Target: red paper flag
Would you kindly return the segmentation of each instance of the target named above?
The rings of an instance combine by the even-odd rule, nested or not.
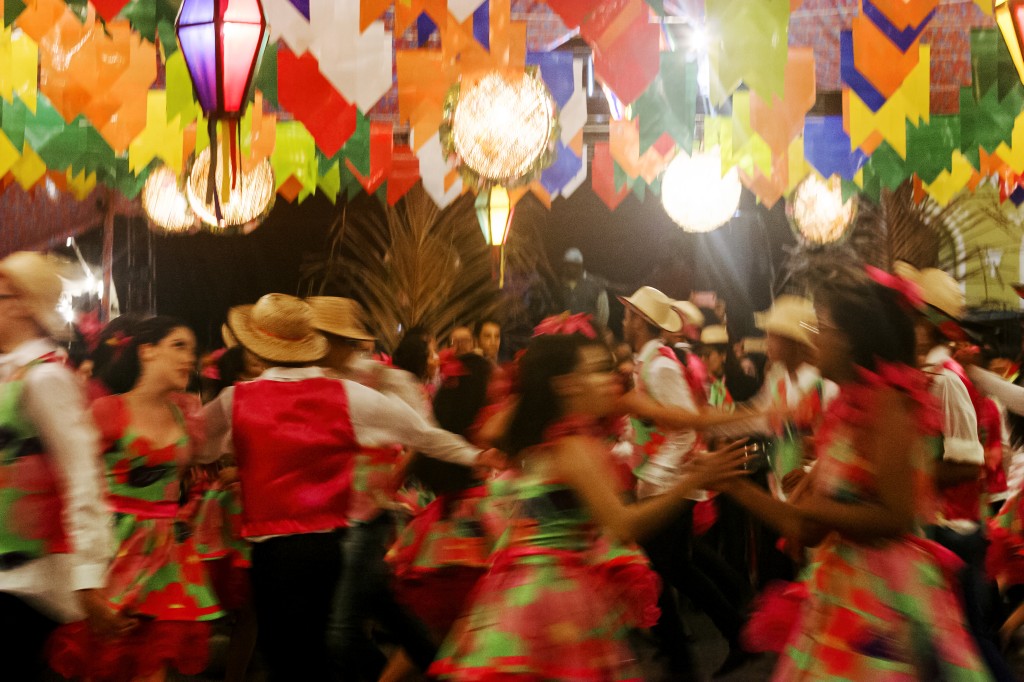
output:
[[[355,131],[357,124],[357,108],[338,93],[320,72],[317,59],[307,52],[299,58],[282,44],[278,51],[278,96],[281,107],[292,113],[296,120],[302,122],[313,137],[319,149],[329,157],[334,156]]]
[[[594,148],[594,156],[591,167],[592,181],[592,187],[595,194],[607,205],[610,210],[614,210],[630,192],[630,188],[626,185],[618,192],[615,187],[614,174],[614,163],[611,156],[608,143],[595,143]]]

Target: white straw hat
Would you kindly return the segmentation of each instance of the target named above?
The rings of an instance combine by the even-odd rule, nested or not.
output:
[[[757,327],[769,333],[787,338],[809,346],[813,344],[812,334],[817,331],[817,318],[813,303],[807,298],[791,295],[783,295],[778,297],[768,311],[754,314]]]
[[[70,329],[68,324],[56,310],[63,288],[55,260],[40,253],[23,251],[13,253],[0,261],[0,276],[4,277],[18,294],[25,306],[29,309],[34,320],[45,333],[56,339],[65,340],[69,337]]]
[[[917,285],[921,293],[922,300],[928,305],[954,320],[958,321],[962,319],[966,312],[966,298],[957,281],[950,275],[944,271],[936,268],[927,268],[920,270],[906,262],[900,261],[895,264],[894,269],[895,274]]]
[[[729,339],[727,328],[723,325],[712,325],[704,328],[701,333],[700,342],[704,345],[728,345]]]
[[[644,286],[639,289],[629,297],[617,297],[623,304],[628,306],[645,318],[647,321],[665,331],[672,333],[680,331],[683,325],[682,317],[677,310],[673,307],[674,301],[662,292],[652,287]]]
[[[282,294],[267,294],[259,299],[256,304],[239,306],[230,309],[228,313],[228,326],[241,345],[259,357],[272,362],[301,363],[314,362],[326,356],[330,347],[327,339],[315,329],[313,322],[313,312],[309,304],[293,296]]]
[[[687,323],[697,327],[703,327],[706,321],[704,315],[696,305],[689,301],[677,300],[679,301],[673,301],[672,306],[683,319],[684,323]]]

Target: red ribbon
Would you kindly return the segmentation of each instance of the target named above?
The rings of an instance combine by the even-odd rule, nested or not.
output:
[[[895,291],[900,294],[908,305],[914,309],[920,310],[924,305],[924,301],[920,288],[914,283],[908,280],[869,265],[864,267],[867,274],[875,282]]]
[[[135,515],[141,519],[175,519],[179,508],[177,502],[166,501],[152,502],[126,496],[116,495],[107,495],[109,500],[115,512]]]
[[[541,321],[534,329],[533,337],[545,335],[569,335],[578,333],[589,339],[595,339],[597,335],[591,323],[591,315],[584,313],[571,314],[563,313],[562,314],[548,317]]]

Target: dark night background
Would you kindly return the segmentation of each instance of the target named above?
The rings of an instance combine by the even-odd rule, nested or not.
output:
[[[745,190],[738,215],[727,225],[710,234],[694,235],[683,232],[665,214],[659,198],[648,192],[642,201],[632,194],[611,212],[585,183],[571,197],[554,199],[550,211],[529,194],[517,204],[512,229],[532,222],[552,265],[557,265],[566,249],[574,245],[583,252],[587,270],[608,279],[613,294],[629,294],[639,285],[650,284],[677,298],[686,298],[691,291],[714,290],[728,302],[731,333],[736,339],[753,331],[752,311],[770,306],[772,286],[794,240],[780,203],[770,211],[756,204]],[[251,302],[268,292],[299,293],[302,262],[326,250],[330,226],[345,208],[341,199],[336,206],[318,194],[301,203],[290,204],[280,198],[265,223],[250,235],[229,237],[208,235],[166,236],[149,233],[142,218],[120,219],[116,223],[114,275],[122,311],[155,306],[155,312],[181,317],[194,327],[202,344],[219,345],[219,329],[229,306]],[[78,238],[88,261],[100,263],[101,230],[94,230]],[[375,198],[359,194],[347,207],[348,212],[374,210]],[[622,310],[616,302],[612,308],[612,328],[616,326]]]

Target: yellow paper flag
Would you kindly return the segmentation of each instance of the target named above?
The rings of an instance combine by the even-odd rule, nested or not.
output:
[[[166,90],[151,90],[147,94],[146,126],[141,134],[130,143],[128,152],[129,168],[134,171],[144,168],[155,158],[159,158],[178,175],[182,168],[181,119],[167,120],[167,101]]]
[[[16,163],[20,156],[18,150],[10,141],[1,129],[0,132],[0,179],[9,172],[12,166]]]
[[[924,189],[932,199],[942,206],[946,206],[953,197],[964,189],[974,174],[975,170],[969,161],[963,156],[959,150],[955,150],[952,155],[952,161],[951,170],[943,170],[932,184],[923,184]]]
[[[35,114],[38,88],[37,78],[38,72],[38,44],[22,31],[15,36],[10,26],[0,30],[0,97],[9,102],[16,96],[23,101],[30,110]]]
[[[28,190],[45,175],[46,169],[45,163],[28,144],[25,144],[20,158],[11,166],[10,171],[15,179],[24,190]]]
[[[877,112],[873,112],[854,91],[849,91],[849,132],[852,150],[860,147],[877,131],[902,157],[906,159],[906,123],[909,119],[914,126],[930,120],[930,46],[921,44],[919,64],[909,74],[903,84],[882,106]]]

